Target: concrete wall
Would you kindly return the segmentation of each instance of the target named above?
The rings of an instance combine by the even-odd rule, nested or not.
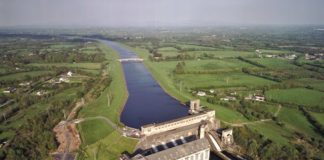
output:
[[[215,111],[213,110],[211,111],[206,111],[206,112],[188,116],[174,120],[157,124],[153,124],[144,126],[141,127],[141,134],[146,136],[155,134],[171,130],[181,127],[193,124],[198,123],[204,120],[214,120],[215,118]]]
[[[178,159],[179,160],[209,160],[210,154],[210,150],[208,147],[208,149],[197,152],[182,158]]]

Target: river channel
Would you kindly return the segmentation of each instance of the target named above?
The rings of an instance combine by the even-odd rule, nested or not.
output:
[[[127,126],[140,129],[139,128],[143,125],[154,123],[158,123],[182,117],[188,115],[188,108],[172,97],[167,94],[154,79],[143,63],[135,62],[122,62],[123,69],[129,95],[126,103],[120,117],[121,122]],[[121,58],[133,58],[137,57],[137,55],[120,44],[111,41],[101,40],[101,42],[107,45],[112,48],[118,52]]]

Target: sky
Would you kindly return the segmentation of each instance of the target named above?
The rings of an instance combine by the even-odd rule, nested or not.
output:
[[[125,27],[140,26],[208,26],[231,25],[295,25],[324,24],[324,0],[0,0],[0,26],[104,26],[117,27],[121,26]]]

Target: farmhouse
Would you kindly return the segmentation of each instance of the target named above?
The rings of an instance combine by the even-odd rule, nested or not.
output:
[[[257,95],[255,94],[251,95],[251,93],[249,96],[245,97],[245,100],[251,100],[255,101],[264,102],[265,101],[265,97],[261,95]]]
[[[10,87],[6,88],[3,92],[4,93],[10,94],[8,93],[13,93],[17,90],[15,89],[17,88]]]
[[[21,86],[28,86],[32,83],[30,82],[22,82],[18,85]]]
[[[222,101],[235,101],[236,99],[236,97],[231,96],[227,96],[219,99]]]
[[[200,97],[206,96],[206,93],[202,91],[198,91],[197,96],[202,96]]]
[[[67,71],[67,76],[70,77],[72,77],[73,74],[70,70],[68,73]]]

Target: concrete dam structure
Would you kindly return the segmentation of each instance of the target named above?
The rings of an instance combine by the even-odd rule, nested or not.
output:
[[[120,159],[123,160],[209,160],[210,156],[210,151],[212,151],[218,155],[222,159],[230,159],[222,153],[223,149],[230,146],[234,143],[231,129],[223,130],[220,135],[215,131],[220,129],[220,122],[215,117],[215,110],[204,110],[196,104],[190,107],[190,115],[164,122],[155,124],[156,123],[142,126],[140,132],[141,137],[137,146],[134,154],[123,154]],[[191,102],[199,104],[199,100]]]

